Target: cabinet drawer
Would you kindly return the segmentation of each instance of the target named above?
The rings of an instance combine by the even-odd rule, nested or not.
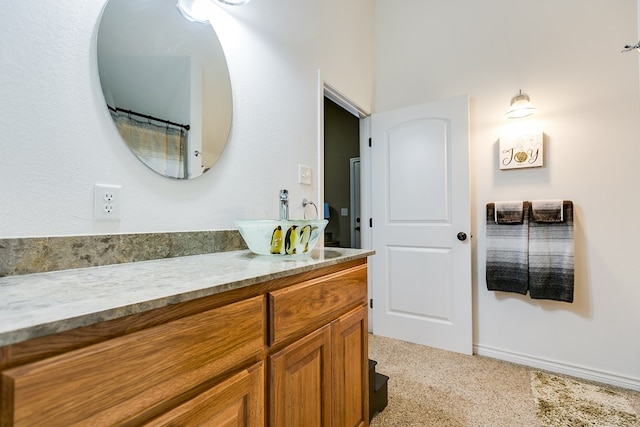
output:
[[[264,398],[265,376],[263,363],[261,362],[248,369],[243,370],[194,398],[188,401],[146,424],[145,427],[175,426],[234,426],[261,427],[265,426],[264,411],[265,400]]]
[[[260,360],[264,349],[264,298],[260,296],[197,314],[47,359],[3,371],[1,376],[3,399],[1,425],[68,425],[76,423],[90,425],[121,424],[148,411],[158,412],[167,401],[191,389],[194,385],[228,372],[243,361]]]
[[[272,292],[268,293],[269,309],[269,345],[276,345],[310,332],[338,317],[342,314],[359,305],[366,304],[367,296],[367,268],[365,264],[316,279],[311,280]]]

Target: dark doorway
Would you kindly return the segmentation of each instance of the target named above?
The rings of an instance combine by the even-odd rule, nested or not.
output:
[[[325,246],[333,246],[349,248],[354,247],[359,239],[352,239],[353,224],[356,220],[353,213],[351,183],[352,159],[360,157],[360,141],[359,118],[332,101],[325,97],[324,102],[324,199],[329,211],[329,222],[325,230]]]

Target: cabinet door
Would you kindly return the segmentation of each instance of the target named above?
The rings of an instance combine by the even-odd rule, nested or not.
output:
[[[263,363],[259,363],[248,369],[243,370],[235,375],[187,402],[144,425],[149,426],[204,426],[227,427],[259,427],[264,426],[264,370]]]
[[[332,351],[332,418],[334,427],[342,427],[367,426],[369,413],[368,378],[368,347],[367,310],[365,305],[335,320],[332,325],[333,346]]]
[[[331,325],[326,325],[269,357],[270,359],[270,427],[331,426]]]

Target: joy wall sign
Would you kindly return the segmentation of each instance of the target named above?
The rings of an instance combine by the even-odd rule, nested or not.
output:
[[[499,147],[499,159],[500,169],[510,169],[540,167],[543,166],[543,133],[540,131],[533,131],[529,130],[500,138]]]

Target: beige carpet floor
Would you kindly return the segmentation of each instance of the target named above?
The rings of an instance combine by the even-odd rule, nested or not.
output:
[[[371,427],[422,426],[452,427],[473,426],[502,427],[537,426],[536,408],[531,386],[531,376],[532,368],[481,356],[468,356],[378,336],[369,335],[369,357],[378,362],[377,371],[390,377],[388,386],[389,398],[387,409],[373,416]],[[604,385],[625,397],[636,412],[640,415],[640,392]]]

